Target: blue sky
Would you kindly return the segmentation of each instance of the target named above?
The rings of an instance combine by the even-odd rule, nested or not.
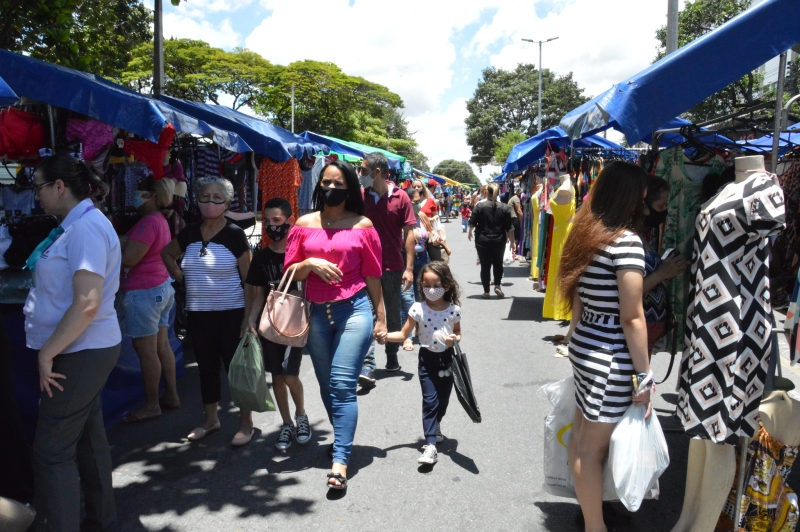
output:
[[[433,165],[446,158],[469,160],[470,154],[465,137],[466,100],[472,96],[483,69],[489,66],[512,69],[520,62],[538,62],[538,45],[521,42],[521,38],[545,39],[556,36],[560,38],[544,46],[543,65],[561,75],[571,71],[588,96],[594,95],[647,66],[655,56],[654,30],[665,23],[667,0],[410,0],[399,2],[387,0],[304,0],[303,4],[288,0],[184,0],[178,8],[165,1],[164,36],[195,38],[226,49],[241,45],[255,51],[274,63],[284,64],[303,59],[335,62],[346,72],[384,85],[404,98],[406,116],[421,148]]]

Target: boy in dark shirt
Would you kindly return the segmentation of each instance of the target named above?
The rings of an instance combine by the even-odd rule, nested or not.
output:
[[[282,278],[288,233],[295,220],[290,203],[282,198],[274,198],[265,203],[263,223],[267,234],[273,241],[268,247],[255,251],[245,283],[246,309],[250,330],[257,334],[258,327],[269,290],[276,288]],[[260,337],[266,370],[272,374],[274,396],[283,421],[275,445],[278,450],[284,451],[290,447],[293,439],[302,445],[309,442],[312,433],[304,407],[304,396],[303,385],[299,378],[299,373],[302,357],[302,348],[281,345]],[[288,396],[290,392],[294,402],[296,427],[290,413]]]

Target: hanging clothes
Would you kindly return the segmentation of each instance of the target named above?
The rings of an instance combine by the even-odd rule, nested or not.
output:
[[[537,195],[533,194],[531,197],[530,202],[532,209],[532,213],[531,217],[532,223],[530,235],[531,263],[530,275],[534,280],[538,279],[539,273],[538,259],[539,253],[539,241],[540,213],[539,200]]]
[[[685,325],[685,349],[681,363],[678,390],[677,412],[686,433],[716,442],[735,444],[740,436],[752,437],[756,430],[759,404],[763,393],[771,342],[771,309],[769,297],[769,237],[783,229],[785,217],[783,195],[774,175],[763,172],[751,176],[739,183],[730,183],[704,206],[697,218],[691,269],[691,282]]]
[[[759,430],[748,448],[744,473],[737,467],[736,476],[720,517],[716,530],[727,531],[732,529],[756,532],[793,532],[797,526],[799,515],[797,494],[788,486],[788,478],[798,454],[798,447],[789,446],[777,441],[769,435],[759,421]],[[741,474],[745,475],[745,491],[740,502],[740,520],[738,526],[733,527],[738,479]]]
[[[670,186],[667,221],[665,221],[662,251],[671,248],[677,249],[688,263],[692,255],[692,245],[695,229],[695,219],[700,209],[700,197],[703,178],[709,173],[721,173],[725,168],[725,160],[717,155],[710,161],[710,165],[693,166],[679,145],[662,151],[656,170],[655,175],[666,180]],[[676,327],[667,334],[667,350],[673,353],[682,351],[687,302],[688,280],[683,273],[666,282],[670,304],[676,319]]]
[[[313,211],[313,204],[312,200],[313,192],[317,185],[322,169],[326,165],[324,156],[317,156],[314,164],[310,170],[306,172],[302,172],[302,182],[298,194],[298,204],[299,212],[294,214],[298,217],[309,213]]]
[[[571,313],[568,309],[569,303],[561,296],[557,279],[563,248],[572,225],[572,221],[576,206],[574,196],[569,203],[563,205],[556,203],[554,199],[550,199],[550,207],[553,218],[553,230],[547,276],[547,287],[543,307],[542,317],[557,320],[571,320]]]
[[[774,253],[779,256],[783,267],[782,273],[790,275],[794,273],[793,263],[797,248],[797,231],[800,214],[800,161],[794,160],[786,165],[786,170],[777,178],[783,190],[786,203],[786,230],[777,237],[774,247]]]
[[[299,213],[298,202],[298,190],[302,183],[302,175],[297,159],[292,158],[282,163],[277,163],[268,158],[264,158],[259,168],[258,179],[258,187],[261,192],[262,205],[273,198],[280,197],[289,201],[293,213]],[[266,234],[266,224],[262,224],[262,247],[266,247],[272,241]]]
[[[800,290],[800,271],[798,274],[790,300],[784,324],[784,328],[789,345],[791,365],[795,365],[800,357],[800,338],[798,335],[798,321],[800,321],[800,302],[798,301]]]

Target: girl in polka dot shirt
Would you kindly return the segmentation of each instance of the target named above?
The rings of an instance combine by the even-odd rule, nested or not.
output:
[[[418,373],[423,395],[422,420],[426,444],[417,463],[431,465],[436,463],[438,459],[436,444],[443,441],[440,424],[446,412],[453,386],[453,380],[451,367],[454,341],[461,341],[461,310],[459,306],[459,288],[447,264],[440,261],[434,261],[424,266],[420,272],[418,284],[422,301],[416,303],[409,309],[407,321],[401,331],[386,334],[385,341],[402,343],[416,327],[420,343]]]

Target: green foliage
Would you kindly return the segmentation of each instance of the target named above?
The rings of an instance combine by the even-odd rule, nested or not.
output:
[[[252,105],[256,97],[262,93],[262,87],[273,82],[280,71],[280,67],[276,67],[256,53],[238,47],[230,53],[202,41],[186,39],[169,39],[164,42],[165,93],[171,96],[203,102],[209,100],[219,105],[220,94],[228,94],[234,98],[231,108],[236,109],[246,105]],[[152,93],[153,43],[145,43],[134,49],[133,58],[120,79],[122,83],[140,92]]]
[[[504,165],[510,153],[514,146],[522,142],[528,138],[524,133],[514,130],[505,132],[501,137],[495,139],[495,148],[493,154],[494,164],[501,166]]]
[[[682,47],[718,27],[750,7],[752,0],[696,0],[687,2],[684,9],[679,13],[678,46]],[[683,116],[694,122],[701,122],[732,113],[757,102],[764,77],[755,72],[750,72],[738,80],[687,111]],[[664,57],[666,53],[666,25],[655,31],[659,43],[656,61]]]
[[[131,53],[139,44],[152,40],[150,25],[152,18],[150,11],[138,0],[0,0],[0,48],[20,53],[26,53],[43,60],[110,78],[118,78],[131,58]]]
[[[295,131],[310,130],[348,140],[354,140],[359,118],[356,113],[360,111],[373,118],[381,119],[386,109],[403,108],[402,99],[383,86],[358,77],[346,75],[336,64],[307,60],[284,66],[271,85],[262,87],[263,91],[255,100],[252,107],[260,114],[267,117],[282,127],[291,129],[291,94],[293,85],[295,96]]]
[[[483,184],[474,173],[469,163],[462,161],[458,161],[451,159],[447,159],[435,166],[433,170],[434,174],[445,176],[458,182],[466,184]]]
[[[495,141],[509,131],[521,132],[527,138],[537,133],[538,100],[538,71],[534,64],[519,64],[513,72],[492,67],[484,70],[472,99],[467,102],[468,116],[466,120],[467,130],[467,141],[472,151],[471,161],[479,165],[489,164],[494,159]],[[562,76],[556,76],[550,69],[543,69],[542,74],[542,130],[556,126],[565,114],[589,99],[583,95],[583,89],[573,80],[571,72]]]

